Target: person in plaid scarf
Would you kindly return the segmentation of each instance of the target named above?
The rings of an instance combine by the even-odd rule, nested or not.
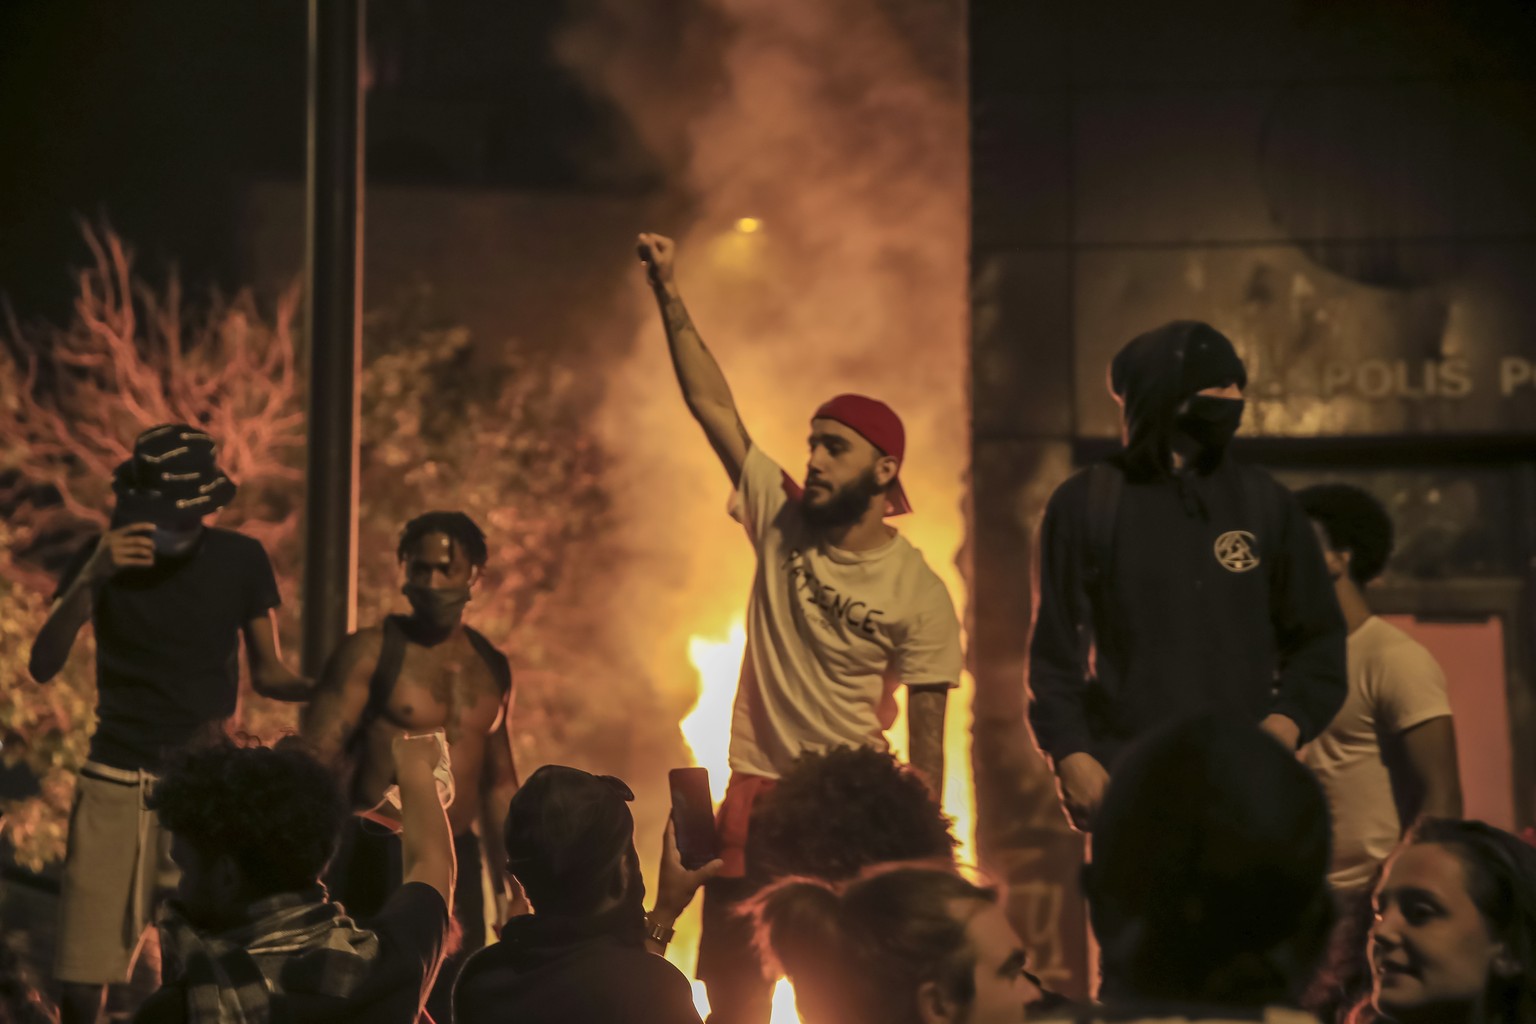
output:
[[[455,867],[452,839],[434,772],[445,748],[440,734],[395,739],[393,754],[402,807],[405,882],[373,921],[356,923],[342,905],[331,901],[321,879],[349,810],[329,772],[298,743],[283,741],[273,748],[225,743],[185,755],[155,788],[150,800],[172,837],[172,852],[182,874],[176,896],[161,913],[160,933],[167,983],[138,1011],[134,1024],[245,1024],[312,1021],[405,1024],[426,1017],[421,1009],[446,952]]]

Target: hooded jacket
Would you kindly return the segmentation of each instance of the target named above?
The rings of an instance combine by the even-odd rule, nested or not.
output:
[[[1055,761],[1085,751],[1109,768],[1124,745],[1162,721],[1200,712],[1228,710],[1257,722],[1274,712],[1293,719],[1304,743],[1328,725],[1345,697],[1345,624],[1310,523],[1289,491],[1258,468],[1238,464],[1220,448],[1201,450],[1176,472],[1171,458],[1181,407],[1200,390],[1229,383],[1245,385],[1247,376],[1229,340],[1204,323],[1177,322],[1139,336],[1111,364],[1110,385],[1126,409],[1127,444],[1109,463],[1123,479],[1113,517],[1112,554],[1095,578],[1089,571],[1090,486],[1087,471],[1066,480],[1049,500],[1037,539],[1035,618],[1028,659],[1029,717],[1037,745]],[[1080,630],[1085,626],[1093,641],[1085,663]],[[1083,590],[1093,621],[1080,623]]]

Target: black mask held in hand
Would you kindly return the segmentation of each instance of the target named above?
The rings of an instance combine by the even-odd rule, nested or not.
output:
[[[1203,449],[1217,451],[1225,448],[1235,435],[1241,422],[1245,406],[1244,400],[1201,395],[1196,395],[1188,400],[1175,422],[1175,426],[1179,431],[1199,444]]]
[[[458,623],[471,595],[469,586],[434,588],[421,584],[406,584],[402,590],[417,617],[439,628],[447,629]]]

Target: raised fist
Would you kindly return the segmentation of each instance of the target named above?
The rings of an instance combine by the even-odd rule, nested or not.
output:
[[[652,233],[643,233],[638,236],[637,250],[639,257],[646,268],[649,281],[653,287],[662,287],[670,284],[673,279],[673,270],[676,245],[673,240],[663,235]]]

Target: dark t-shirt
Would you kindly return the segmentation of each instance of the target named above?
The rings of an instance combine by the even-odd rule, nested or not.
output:
[[[184,743],[206,724],[228,718],[235,710],[238,691],[238,651],[241,627],[280,604],[276,581],[266,552],[257,540],[233,531],[208,528],[189,555],[157,558],[153,568],[124,570],[105,583],[96,599],[93,616],[97,649],[98,727],[91,741],[91,759],[122,769],[156,768],[164,752]],[[77,553],[60,580],[60,594],[75,580],[97,546],[94,538]]]
[[[271,998],[270,1024],[408,1024],[416,1020],[442,960],[449,931],[448,909],[441,895],[429,885],[410,882],[396,891],[380,914],[365,925],[377,934],[380,944],[377,960],[359,989],[347,998],[286,991]],[[145,1003],[134,1018],[134,1024],[187,1024],[186,991],[179,982],[163,986]]]

